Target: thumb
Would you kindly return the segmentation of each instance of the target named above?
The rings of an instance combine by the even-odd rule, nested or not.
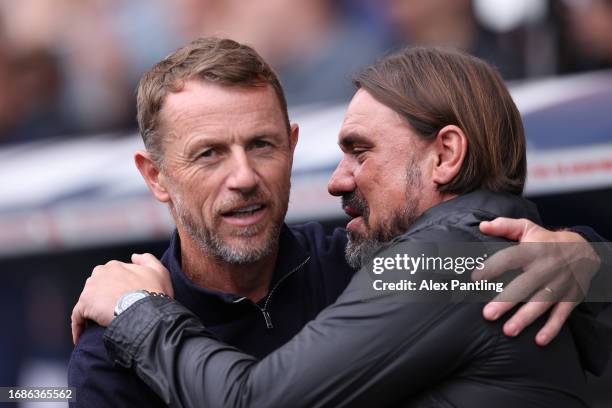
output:
[[[492,221],[484,221],[480,223],[480,231],[487,235],[502,237],[510,240],[517,241],[522,239],[529,228],[531,221],[524,219],[514,219],[502,217],[498,217]]]
[[[172,284],[170,278],[170,273],[162,263],[153,255],[149,253],[145,253],[143,254],[133,254],[131,258],[133,263],[136,265],[148,267],[148,268],[152,269],[159,274],[158,277],[161,278],[161,285],[162,283],[164,293],[173,298],[174,298],[174,293]]]
[[[131,258],[132,262],[137,265],[144,266],[151,268],[159,272],[166,272],[166,269],[162,263],[153,255],[149,253],[145,253],[143,254],[133,254]]]

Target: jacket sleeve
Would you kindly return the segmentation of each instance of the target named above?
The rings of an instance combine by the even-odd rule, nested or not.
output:
[[[336,303],[324,310],[287,344],[260,361],[216,340],[192,313],[176,302],[167,299],[150,297],[138,302],[113,321],[105,334],[105,344],[110,355],[119,364],[130,367],[167,403],[175,407],[223,406],[228,407],[368,406],[386,405],[417,394],[426,387],[439,381],[466,361],[472,361],[475,355],[487,352],[487,345],[494,343],[501,332],[496,323],[487,323],[481,317],[481,303],[454,304],[443,301],[415,301],[403,295],[373,293],[372,277],[365,268],[358,272]]]
[[[599,301],[593,302],[588,302],[589,297],[576,308],[569,321],[582,364],[589,371],[598,376],[603,374],[608,363],[610,352],[609,344],[612,337],[612,331],[609,324],[603,321],[600,316],[605,310],[610,311],[610,302],[601,300],[610,298],[610,295],[604,292],[612,286],[612,246],[608,240],[589,227],[585,226],[575,226],[568,229],[577,233],[590,242],[600,259],[601,263],[599,270],[591,282],[591,288],[603,292],[593,297]]]
[[[68,367],[68,385],[76,388],[76,400],[70,403],[71,408],[86,408],[91,407],[106,408],[144,406],[149,407],[158,407],[163,406],[162,402],[133,372],[121,367],[115,367],[107,355],[103,342],[104,328],[96,325],[90,325],[82,335],[72,354]]]

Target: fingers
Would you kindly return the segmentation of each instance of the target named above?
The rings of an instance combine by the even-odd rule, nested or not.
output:
[[[536,291],[541,290],[545,284],[555,280],[554,271],[542,265],[528,267],[526,271],[516,277],[504,287],[503,291],[492,300],[495,302],[506,302],[516,304],[530,298]],[[543,298],[539,297],[538,300],[549,300],[548,296]]]
[[[546,323],[536,336],[536,343],[541,346],[544,346],[550,343],[558,334],[562,327],[569,317],[574,308],[580,303],[578,302],[558,302],[552,310],[550,315]]]
[[[535,274],[529,270],[522,274],[506,285],[502,293],[498,295],[483,308],[483,316],[488,320],[495,320],[502,316],[520,302],[525,300],[538,288],[542,287],[543,283],[549,281],[548,275],[543,267],[540,265],[539,273]],[[543,288],[530,300],[533,302],[537,300],[553,301],[548,292],[544,292]],[[562,283],[559,277],[555,277],[552,282],[558,285],[554,287],[560,287]],[[528,316],[520,313],[518,318],[525,318]],[[538,309],[528,309],[522,313],[534,311]],[[525,327],[520,327],[519,332]],[[561,293],[557,292],[557,295]]]
[[[562,299],[569,290],[567,283],[562,277],[558,277],[546,286],[535,293],[528,302],[518,309],[514,314],[504,325],[503,330],[505,335],[513,337],[518,335],[528,326],[543,315],[561,299]],[[564,316],[565,309],[563,307],[560,312],[551,315],[547,324],[549,326],[545,332],[541,335],[536,336],[536,341],[538,344],[545,345],[544,341],[550,341],[557,334],[571,310]],[[564,304],[569,302],[560,302]],[[557,306],[556,307],[552,310],[556,310]]]
[[[508,336],[514,337],[521,333],[525,328],[531,324],[547,311],[555,302],[549,301],[544,301],[540,302],[536,301],[530,301],[517,310],[517,312],[504,324],[503,331]]]
[[[86,320],[83,315],[81,308],[81,304],[82,303],[78,302],[73,309],[71,316],[71,324],[72,340],[75,346],[78,342],[81,334],[84,329]]]
[[[480,229],[482,233],[493,236],[502,237],[510,240],[517,241],[521,240],[528,230],[536,224],[526,219],[514,219],[502,217],[499,217],[491,221],[485,221],[480,223]]]
[[[558,231],[554,233],[555,235],[560,237],[557,242],[569,242],[579,244],[588,244],[590,247],[590,243],[584,238],[579,234],[572,231]]]
[[[93,283],[93,273],[100,274],[101,267],[97,265],[94,269],[91,276],[85,281],[85,284],[77,302],[72,311],[71,318],[71,328],[73,344],[75,345],[78,343],[80,336],[86,327],[88,316],[86,316],[86,306],[85,299],[87,299],[91,287]]]
[[[523,242],[544,242],[550,245],[534,246],[529,244],[511,247],[498,252],[488,259],[483,270],[472,272],[472,280],[493,279],[498,277],[508,270],[521,268],[525,271],[505,287],[503,292],[483,308],[483,316],[489,320],[496,320],[520,302],[529,299],[528,303],[522,305],[504,325],[503,332],[509,336],[516,336],[546,312],[551,311],[546,323],[537,334],[535,340],[538,345],[545,346],[557,336],[562,327],[590,284],[590,275],[584,272],[588,267],[576,264],[576,254],[564,247],[549,244],[569,242],[582,243],[583,239],[567,231],[551,232],[525,219],[498,218],[490,222],[480,223],[480,231],[485,234]],[[580,251],[582,258],[587,251]]]
[[[519,268],[529,264],[535,257],[534,253],[526,248],[517,245],[515,246],[509,247],[495,253],[484,263],[484,268],[480,270],[474,269],[470,278],[474,281],[486,279],[491,280],[500,276],[507,271]]]
[[[483,315],[486,319],[491,321],[496,320],[504,314],[509,310],[516,306],[517,302],[513,302],[495,301],[495,300],[488,303],[483,309]]]
[[[522,246],[512,246],[496,253],[486,261],[484,269],[480,270],[474,270],[472,274],[472,280],[492,279],[498,277],[506,271],[519,268],[524,266],[535,259],[536,254],[532,251],[532,247]],[[531,221],[524,219],[514,219],[499,217],[492,221],[480,222],[480,231],[488,235],[497,236],[516,241],[524,239],[530,229],[538,226]]]
[[[103,265],[99,265],[94,268],[91,275],[86,281],[80,297],[72,312],[71,319],[72,342],[76,344],[87,323],[88,318],[103,326],[108,326],[112,320],[112,309],[123,294],[132,290],[145,289],[157,292],[163,292],[171,296],[173,295],[171,280],[168,272],[162,264],[151,254],[133,255],[134,264],[125,263],[114,260],[110,261]]]

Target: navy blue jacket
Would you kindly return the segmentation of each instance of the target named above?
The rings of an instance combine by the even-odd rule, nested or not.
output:
[[[344,250],[346,243],[346,232],[340,228],[327,236],[321,226],[315,222],[289,228],[285,225],[281,231],[279,254],[268,296],[257,304],[245,298],[205,289],[195,285],[181,269],[180,243],[177,233],[173,235],[169,248],[162,258],[162,262],[170,271],[176,299],[192,311],[208,329],[222,340],[260,359],[278,348],[298,333],[307,322],[314,319],[319,312],[334,301],[347,285],[355,271],[344,262]],[[69,364],[68,377],[69,386],[77,387],[77,401],[73,407],[158,407],[166,406],[146,384],[131,372],[112,363],[103,345],[104,328],[91,324],[83,334],[73,353]]]

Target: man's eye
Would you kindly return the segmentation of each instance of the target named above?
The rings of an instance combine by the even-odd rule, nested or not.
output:
[[[204,151],[200,154],[200,157],[209,158],[213,157],[215,153],[215,150],[213,149],[209,149]]]
[[[355,157],[359,159],[364,157],[367,150],[363,149],[353,149],[353,151],[352,152]]]
[[[271,146],[271,143],[268,142],[263,140],[258,140],[253,142],[253,147],[258,149],[267,147]]]

